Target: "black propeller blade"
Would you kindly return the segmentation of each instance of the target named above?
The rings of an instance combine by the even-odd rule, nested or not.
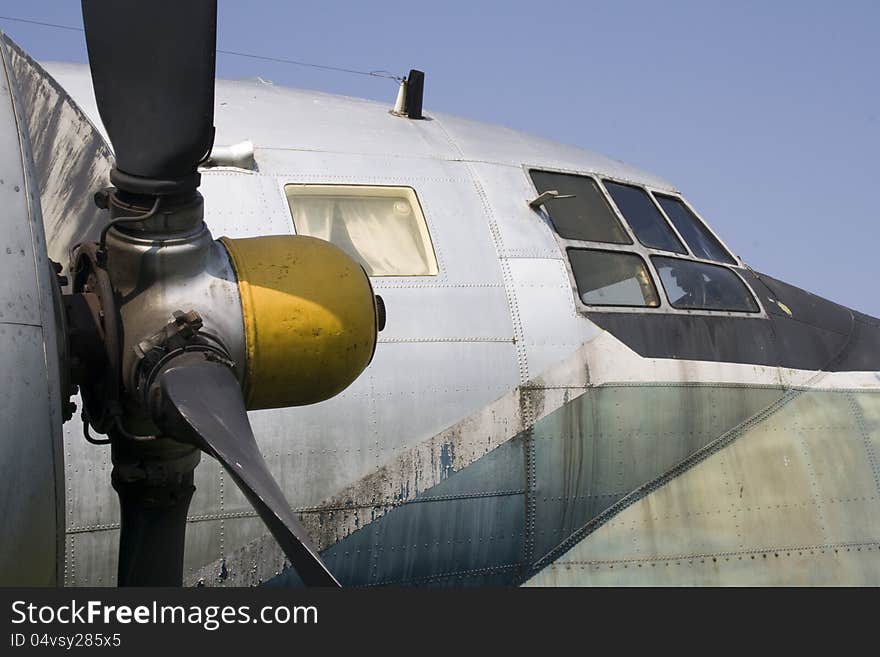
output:
[[[182,582],[187,512],[194,490],[192,471],[179,475],[170,485],[152,487],[143,481],[119,485],[119,470],[114,469],[114,486],[119,494],[121,517],[118,573],[117,584],[121,586],[180,586]],[[116,448],[125,445],[117,443]]]
[[[198,185],[197,165],[210,150],[214,136],[213,119],[217,9],[216,0],[82,0],[83,18],[92,77],[99,112],[115,150],[116,165],[110,180],[120,189],[142,195],[175,194],[194,191]]]
[[[217,11],[216,0],[81,0],[93,84],[100,114],[115,150],[116,164],[109,177],[116,187],[108,201],[113,219],[102,234],[100,248],[108,262],[140,258],[140,254],[105,242],[109,230],[151,223],[151,246],[158,247],[187,238],[203,214],[197,167],[212,147]],[[217,458],[241,488],[284,551],[306,585],[339,586],[321,560],[267,468],[253,436],[238,380],[221,356],[210,361],[203,351],[181,351],[137,383],[128,382],[128,394],[148,389],[148,397],[127,408],[126,419],[148,412],[163,435],[152,441],[129,433],[120,415],[111,431],[114,460],[114,482],[122,507],[119,581],[120,585],[169,585],[180,584],[187,508],[192,494],[192,472],[200,449]],[[160,342],[179,338],[176,323],[172,333],[157,333]],[[164,279],[150,282],[165,285]]]
[[[338,582],[325,566],[267,467],[258,447],[248,420],[240,387],[234,373],[227,365],[206,359],[201,352],[186,354],[173,359],[156,377],[150,391],[154,420],[169,435],[192,442],[217,459],[234,479],[269,529],[306,585],[311,586],[339,586]]]

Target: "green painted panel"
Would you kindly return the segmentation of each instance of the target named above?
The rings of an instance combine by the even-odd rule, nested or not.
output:
[[[747,423],[728,444],[618,512],[562,554],[528,581],[532,585],[880,585],[880,497],[876,459],[880,425],[880,392],[793,391],[783,404]]]
[[[538,423],[533,430],[535,477],[535,547],[532,562],[536,561],[599,513],[633,490],[657,477],[691,454],[782,397],[783,389],[772,387],[685,385],[668,384],[640,386],[608,386],[593,388]]]

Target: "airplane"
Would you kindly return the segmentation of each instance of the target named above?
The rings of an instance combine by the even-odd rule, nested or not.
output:
[[[249,81],[215,80],[216,2],[82,2],[90,65],[38,63],[3,35],[0,194],[4,208],[0,276],[0,437],[0,586],[373,586],[880,585],[880,321],[754,270],[732,251],[672,182],[599,154],[423,108],[424,74],[412,70],[393,105]]]

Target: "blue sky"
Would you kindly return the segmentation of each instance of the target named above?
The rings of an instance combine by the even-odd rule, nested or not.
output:
[[[865,312],[880,316],[877,195],[880,151],[880,2],[676,2],[445,1],[441,3],[242,1],[220,0],[218,46],[223,49],[364,70],[386,69],[403,75],[412,67],[426,71],[426,108],[501,124],[610,155],[663,176],[675,183],[738,254],[756,269]],[[280,84],[393,102],[395,86],[387,80],[219,54],[218,77],[233,78],[261,76]],[[0,20],[0,26],[38,59],[86,62],[83,34]],[[0,15],[81,26],[78,1],[7,0],[0,2]]]

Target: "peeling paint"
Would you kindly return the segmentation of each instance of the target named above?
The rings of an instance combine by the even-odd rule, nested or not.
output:
[[[49,257],[66,267],[71,245],[97,238],[105,219],[92,200],[95,192],[109,185],[109,172],[113,163],[112,151],[93,125],[67,94],[37,63],[13,44],[10,49],[14,72],[27,108],[28,127],[32,140],[33,156],[38,179]]]
[[[440,473],[439,477],[441,481],[447,479],[454,470],[454,455],[455,447],[454,443],[446,443],[441,445],[440,458]]]

